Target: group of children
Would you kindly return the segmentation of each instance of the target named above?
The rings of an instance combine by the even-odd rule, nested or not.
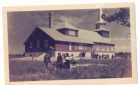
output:
[[[68,53],[64,54],[58,53],[57,62],[57,67],[61,69],[63,68],[68,69],[70,69],[70,64],[71,64],[75,65],[76,63],[73,58],[73,53],[70,57]]]
[[[55,64],[55,67],[60,69],[64,68],[65,69],[70,69],[70,64],[75,65],[76,65],[76,63],[73,58],[74,55],[72,53],[70,57],[68,53],[64,54],[58,53],[57,60]],[[46,55],[44,57],[44,62],[46,66],[46,68],[50,68],[49,65],[50,67],[51,61],[50,56],[47,52]],[[47,70],[46,69],[46,71],[47,71]]]

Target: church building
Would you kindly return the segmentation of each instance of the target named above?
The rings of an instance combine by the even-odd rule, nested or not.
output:
[[[60,54],[67,53],[72,54],[75,56],[80,56],[78,55],[82,52],[86,52],[85,58],[86,57],[91,57],[91,53],[97,54],[100,55],[109,55],[109,58],[111,58],[111,56],[115,54],[115,52],[114,48],[115,44],[111,41],[109,34],[111,32],[105,28],[106,24],[106,23],[101,17],[102,13],[102,9],[100,9],[99,20],[100,21],[97,21],[95,25],[96,29],[97,30],[91,31],[85,29],[81,29],[74,26],[67,22],[63,22],[59,23],[55,26],[53,24],[54,15],[51,11],[51,13],[49,13],[49,26],[47,27],[37,26],[26,40],[24,43],[25,47],[25,56],[31,56],[29,55],[39,56],[46,52],[48,52],[51,56],[52,57],[57,57],[58,53],[62,53]]]

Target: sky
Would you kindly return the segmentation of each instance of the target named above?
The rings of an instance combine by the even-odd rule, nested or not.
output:
[[[25,52],[25,49],[23,44],[31,33],[35,28],[37,26],[41,26],[48,27],[49,22],[48,21],[49,15],[47,15],[51,12],[55,13],[54,14],[54,26],[58,24],[63,21],[66,21],[76,27],[80,29],[84,29],[92,31],[96,30],[95,29],[95,24],[98,20],[99,14],[99,9],[86,9],[82,10],[58,10],[34,11],[17,11],[9,12],[7,13],[8,25],[8,41],[9,53],[16,54],[14,53],[19,53],[21,54]],[[110,23],[106,21],[106,29],[110,31],[110,37],[113,41],[115,44],[115,51],[118,52],[130,52],[130,45],[131,45],[129,37],[130,32],[130,28],[121,25],[116,22],[114,22]],[[107,9],[103,9],[103,13],[107,14],[108,15],[116,13],[114,12],[119,12],[119,8],[109,8]]]

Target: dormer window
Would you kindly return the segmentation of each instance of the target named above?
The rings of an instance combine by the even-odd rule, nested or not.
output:
[[[58,29],[59,32],[65,35],[74,36],[74,37],[78,37],[78,30],[68,28],[64,28],[62,29]]]
[[[76,32],[75,34],[75,30],[70,30],[68,31],[69,35],[75,36]]]

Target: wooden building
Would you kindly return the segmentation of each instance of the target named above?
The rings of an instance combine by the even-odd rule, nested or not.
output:
[[[100,55],[109,55],[109,57],[110,59],[113,54],[114,56],[114,48],[115,44],[113,43],[112,42],[109,37],[109,32],[105,27],[106,24],[104,20],[101,18],[102,10],[100,10],[100,14],[99,21],[96,22],[95,27],[96,25],[96,29],[95,31],[91,31],[77,28],[67,22],[62,22],[55,26],[53,26],[53,15],[55,14],[51,13],[49,15],[49,27],[45,27],[37,26],[24,43],[25,47],[25,56],[40,56],[42,53],[47,52],[53,57],[55,57],[59,54],[57,53],[69,53],[70,55],[72,54],[75,56],[79,56],[79,53],[84,52],[86,52],[86,57],[91,57],[91,53],[94,53]]]

